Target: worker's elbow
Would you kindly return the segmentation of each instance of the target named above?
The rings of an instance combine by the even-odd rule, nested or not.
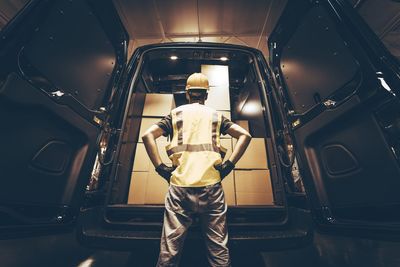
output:
[[[247,134],[244,134],[246,141],[250,142],[252,138],[251,134],[247,132],[245,133]]]
[[[247,132],[245,133],[243,133],[240,138],[244,141],[243,142],[247,144],[250,143],[250,142],[252,138],[252,136]]]
[[[144,133],[141,137],[142,141],[145,142],[149,140],[150,139],[150,135],[152,134],[149,133]]]

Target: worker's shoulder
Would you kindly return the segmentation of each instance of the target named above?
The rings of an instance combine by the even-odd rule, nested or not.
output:
[[[171,109],[171,113],[176,113],[176,112],[188,110],[193,111],[197,111],[201,112],[202,111],[212,113],[217,112],[217,111],[210,107],[200,104],[187,104],[174,108],[172,111]]]
[[[175,108],[171,110],[171,114],[178,113],[176,112],[183,111],[185,109],[188,104],[184,104],[186,105],[182,105]]]

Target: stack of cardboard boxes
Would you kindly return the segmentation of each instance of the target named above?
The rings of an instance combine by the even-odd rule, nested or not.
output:
[[[201,72],[207,76],[209,80],[210,89],[208,93],[208,97],[205,103],[205,105],[210,107],[216,110],[224,116],[229,119],[231,119],[231,111],[229,87],[229,73],[228,66],[214,65],[201,65]],[[233,172],[224,179],[222,183],[224,191],[226,201],[228,205],[236,205],[235,189],[234,178]],[[229,135],[225,135],[220,137],[220,142],[223,147],[227,149],[225,159],[229,158],[232,152],[232,139]]]
[[[253,138],[245,154],[237,164],[235,170],[228,175],[222,182],[227,203],[231,206],[238,205],[272,205],[273,201],[270,177],[268,169],[266,149],[264,138]],[[167,182],[156,173],[152,164],[146,152],[143,144],[140,138],[136,150],[128,200],[128,204],[163,204],[168,187]],[[209,95],[205,105],[215,109],[228,119],[231,119],[229,87],[229,79],[228,66],[206,65],[201,65],[201,72],[209,78],[210,88]],[[147,94],[143,111],[139,136],[142,136],[145,130],[169,113],[174,106],[173,95],[165,94]],[[229,158],[236,141],[228,135],[220,137],[221,145],[228,150],[224,160]],[[169,166],[171,162],[165,151],[165,147],[167,144],[167,138],[161,137],[157,142],[161,158]],[[249,131],[248,121],[236,121],[236,123]]]
[[[171,109],[175,107],[174,99],[172,94],[146,94],[144,107],[142,115],[138,142],[136,148],[128,198],[128,204],[160,204],[164,203],[164,198],[168,188],[168,183],[156,173],[155,169],[149,158],[141,139],[145,131],[152,125],[158,122],[162,118],[170,113]],[[162,136],[157,141],[158,149],[163,162],[171,167],[171,162],[166,153],[165,147],[168,143],[167,138]]]
[[[246,151],[240,160],[236,164],[234,171],[236,199],[236,205],[273,205],[273,196],[270,175],[268,168],[268,164],[265,139],[263,138],[252,138],[252,139]],[[235,121],[238,124],[249,131],[248,121]],[[233,144],[236,145],[236,139],[233,139]]]
[[[238,162],[234,171],[225,178],[222,182],[226,199],[228,205],[273,205],[273,197],[269,171],[268,168],[265,138],[253,138],[243,157]],[[206,65],[201,65],[201,72],[208,77],[210,85],[210,89],[208,98],[205,104],[215,109],[221,113],[227,118],[231,119],[231,111],[229,87],[229,73],[228,66]],[[229,157],[236,142],[237,141],[229,136],[221,136],[221,145],[228,149],[225,159],[226,161]],[[238,124],[249,131],[249,122],[244,120],[234,122]]]

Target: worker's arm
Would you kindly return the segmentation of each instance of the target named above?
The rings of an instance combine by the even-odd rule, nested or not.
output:
[[[143,134],[142,138],[144,145],[152,163],[155,167],[159,166],[162,162],[156,143],[156,139],[163,135],[163,129],[161,128],[157,125],[153,125]]]
[[[172,173],[174,169],[173,167],[169,167],[164,164],[161,159],[156,143],[156,139],[163,135],[164,131],[162,128],[157,125],[153,125],[146,131],[142,137],[143,142],[145,146],[147,152],[149,156],[151,161],[154,166],[157,173],[169,182]]]
[[[226,130],[226,133],[237,139],[237,142],[229,159],[229,161],[233,163],[234,164],[236,164],[242,156],[247,148],[249,144],[251,139],[251,135],[244,129],[238,125],[234,124]]]
[[[224,132],[226,133],[237,139],[237,142],[229,159],[220,165],[216,166],[216,169],[220,172],[221,178],[222,179],[225,177],[234,169],[235,165],[239,160],[247,148],[249,144],[251,139],[251,135],[244,129],[238,125],[237,124],[233,124]]]

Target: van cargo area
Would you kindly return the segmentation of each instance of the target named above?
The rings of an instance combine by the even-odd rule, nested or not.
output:
[[[146,239],[158,239],[161,232],[164,207],[164,199],[168,189],[168,183],[157,174],[147,154],[141,138],[144,131],[170,113],[171,109],[187,103],[185,92],[186,79],[191,73],[200,72],[208,76],[210,84],[209,94],[205,105],[213,108],[229,119],[248,130],[252,137],[251,142],[243,157],[238,162],[233,172],[222,181],[225,196],[228,207],[228,227],[235,230],[231,232],[231,239],[263,240],[263,246],[276,246],[277,240],[294,238],[301,242],[308,238],[307,223],[303,220],[296,220],[295,224],[289,218],[308,211],[288,207],[283,193],[285,184],[276,171],[273,138],[271,134],[272,125],[265,97],[262,93],[266,85],[259,82],[262,80],[257,58],[256,50],[233,45],[217,46],[208,44],[200,45],[169,45],[143,47],[136,55],[136,63],[138,67],[135,72],[130,73],[130,91],[128,105],[125,113],[116,174],[114,179],[110,179],[112,184],[102,213],[110,231],[107,235],[104,229],[97,230],[107,237],[107,242],[113,242],[111,236],[119,236],[114,231],[119,231],[147,229]],[[157,145],[163,162],[171,167],[171,162],[166,153],[165,149],[170,137],[164,136],[157,139]],[[223,147],[228,148],[224,159],[227,160],[237,140],[227,135],[221,135],[220,139]],[[190,236],[200,235],[198,219],[195,217]],[[96,230],[82,229],[84,242],[90,240],[91,232]],[[269,238],[273,243],[264,241]],[[306,219],[310,216],[299,216]],[[91,225],[86,222],[81,225]]]
[[[138,207],[144,212],[147,207],[164,207],[164,200],[169,184],[157,174],[147,154],[141,137],[148,128],[170,113],[171,109],[187,103],[185,95],[185,82],[190,73],[201,72],[209,77],[210,89],[205,105],[213,108],[227,118],[247,129],[253,137],[248,148],[232,173],[225,178],[222,182],[227,203],[231,207],[238,207],[249,209],[256,208],[259,213],[260,208],[267,209],[280,207],[283,201],[274,202],[273,186],[271,181],[278,178],[271,176],[267,148],[271,146],[271,136],[261,100],[259,84],[257,78],[258,74],[252,54],[245,51],[198,48],[194,49],[160,48],[145,52],[142,57],[142,63],[132,82],[132,93],[128,112],[126,117],[123,141],[119,161],[126,171],[119,173],[114,184],[109,204],[127,205],[131,208]],[[166,154],[165,147],[169,141],[169,137],[162,136],[157,141],[158,150],[164,163],[171,166],[171,161]],[[228,135],[221,135],[221,145],[227,149],[225,160],[229,157],[235,144],[236,140]],[[271,217],[271,221],[277,220]]]

